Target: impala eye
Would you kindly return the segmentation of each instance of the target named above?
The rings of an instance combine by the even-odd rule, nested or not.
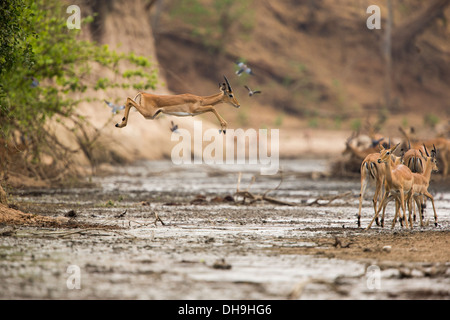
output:
[[[228,96],[231,98],[234,96],[231,94]]]

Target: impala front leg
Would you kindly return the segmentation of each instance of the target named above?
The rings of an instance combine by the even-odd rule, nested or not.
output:
[[[221,130],[219,130],[219,134],[220,133],[223,131],[224,134],[226,134],[227,124],[227,122],[220,116],[215,108],[211,107],[211,109],[210,111],[214,113],[219,121],[221,125]]]

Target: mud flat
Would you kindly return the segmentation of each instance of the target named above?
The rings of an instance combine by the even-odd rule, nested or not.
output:
[[[14,204],[24,212],[52,217],[63,217],[73,222],[74,228],[0,225],[0,299],[450,299],[450,187],[445,180],[432,181],[430,190],[434,196],[440,224],[435,228],[431,204],[427,207],[425,215],[427,226],[421,227],[416,223],[413,230],[390,226],[393,216],[393,203],[388,206],[386,227],[373,226],[368,232],[356,226],[359,186],[359,178],[336,179],[327,174],[328,164],[326,160],[291,160],[280,162],[283,169],[282,183],[280,174],[272,176],[261,176],[258,169],[235,166],[212,167],[203,165],[177,166],[168,161],[142,162],[132,166],[120,167],[94,178],[90,188],[16,190],[12,196]],[[234,197],[239,172],[243,172],[239,188],[255,195],[267,195],[286,204],[258,201],[253,203]],[[364,202],[362,224],[367,227],[373,211],[369,192]],[[254,174],[255,182],[249,187]]]

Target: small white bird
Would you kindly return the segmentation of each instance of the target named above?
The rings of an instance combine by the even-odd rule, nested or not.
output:
[[[260,90],[256,90],[254,91],[250,89],[247,85],[244,85],[244,86],[248,91],[249,96],[253,96],[255,94],[261,93],[261,91]]]
[[[246,72],[247,74],[254,75],[254,74],[251,69],[245,63],[241,62],[236,62],[239,68],[240,69],[236,71],[236,74],[239,76],[241,76],[242,72]]]
[[[110,107],[113,114],[115,114],[119,111],[125,109],[125,106],[124,105],[120,106],[109,102],[106,100],[104,100],[106,104]]]

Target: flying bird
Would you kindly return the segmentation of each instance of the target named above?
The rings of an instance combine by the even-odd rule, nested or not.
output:
[[[251,69],[245,63],[241,62],[236,62],[239,68],[240,69],[236,71],[236,73],[239,77],[244,72],[248,73],[246,74],[254,75],[254,74]]]
[[[176,123],[175,125],[173,121],[171,121],[171,125],[170,129],[173,133],[174,132],[178,133],[178,126]]]
[[[34,88],[39,86],[39,81],[34,77],[32,77],[24,76],[24,79],[29,80],[31,80],[30,87]]]
[[[259,90],[254,91],[250,89],[247,85],[244,85],[244,86],[248,91],[249,96],[253,96],[255,94],[261,93],[261,91]]]
[[[104,100],[106,104],[110,107],[113,114],[115,114],[119,111],[125,109],[125,106],[124,105],[120,106],[109,102],[106,100]]]
[[[39,82],[36,78],[32,77],[31,79],[32,79],[31,87],[34,87],[32,88],[39,86]]]

